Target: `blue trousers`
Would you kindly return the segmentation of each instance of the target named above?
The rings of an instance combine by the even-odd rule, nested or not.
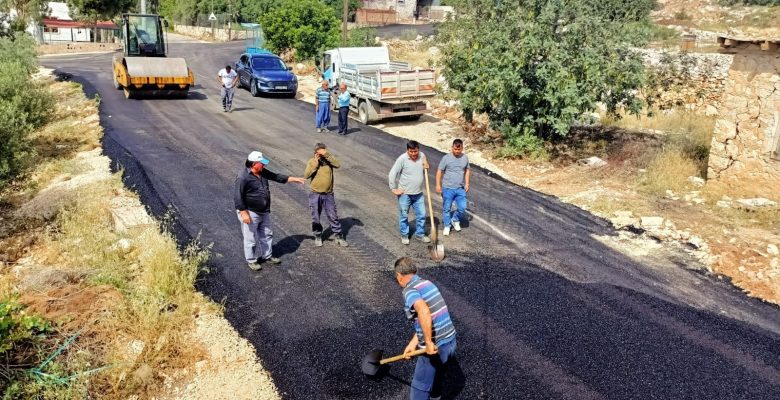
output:
[[[316,125],[316,128],[327,128],[330,123],[330,103],[319,103],[316,113],[316,117],[315,121]]]
[[[467,204],[466,190],[462,188],[453,189],[449,188],[443,188],[442,191],[443,209],[442,216],[443,227],[449,227],[452,221],[458,222],[464,220]],[[453,212],[451,209],[453,202],[455,203],[457,209]]]
[[[427,400],[431,398],[440,398],[442,391],[442,386],[448,360],[454,355],[456,348],[456,339],[453,338],[450,342],[438,346],[438,353],[432,356],[422,355],[418,357],[413,378],[411,385],[410,400]]]
[[[408,237],[409,233],[408,214],[410,207],[415,211],[416,223],[415,236],[424,236],[425,232],[424,228],[426,215],[424,197],[423,193],[418,194],[403,194],[399,196],[399,226],[401,236]]]

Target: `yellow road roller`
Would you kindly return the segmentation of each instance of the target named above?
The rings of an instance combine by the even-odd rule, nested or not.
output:
[[[194,75],[183,58],[168,58],[162,18],[158,15],[148,14],[122,14],[122,22],[123,54],[116,54],[113,59],[113,78],[115,87],[124,91],[126,98],[161,97],[186,98],[190,87],[194,85]]]

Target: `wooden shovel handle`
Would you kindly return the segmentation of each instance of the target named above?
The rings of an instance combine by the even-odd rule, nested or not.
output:
[[[408,356],[404,354],[403,354],[392,357],[380,360],[380,365],[381,365],[401,360],[406,358]],[[426,349],[422,347],[422,349],[415,350],[415,351],[409,354],[409,356],[418,356],[426,353]]]
[[[428,206],[431,222],[431,235],[432,241],[436,246],[437,238],[437,228],[435,224],[430,191],[428,175],[428,168],[424,169],[427,199]]]

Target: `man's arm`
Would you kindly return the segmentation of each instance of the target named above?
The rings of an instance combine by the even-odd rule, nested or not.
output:
[[[224,83],[223,83],[220,75],[218,73],[217,78],[217,80],[221,87],[224,87]]]
[[[340,161],[334,156],[329,152],[326,152],[323,156],[328,163],[334,168],[340,168]]]
[[[399,189],[397,182],[400,174],[402,170],[403,161],[401,157],[399,157],[394,164],[389,173],[388,176],[389,187],[394,194],[399,195],[403,194],[402,189]]]
[[[292,182],[301,184],[305,183],[305,179],[301,177],[292,177],[282,174],[278,174],[264,168],[261,172],[261,176],[267,179],[280,183],[287,183]]]
[[[305,169],[304,175],[304,179],[308,179],[310,178],[315,174],[319,167],[319,164],[316,158],[313,158],[309,160]]]
[[[318,110],[319,102],[319,91],[322,89],[318,88],[315,92],[315,110]]]
[[[245,184],[245,180],[241,178],[243,174],[239,174],[239,175],[236,179],[234,186],[234,205],[237,210],[240,211],[243,223],[248,224],[252,221],[251,220],[244,198]]]
[[[441,169],[437,169],[436,174],[436,193],[442,193],[442,171]]]
[[[435,354],[437,350],[432,337],[432,318],[430,310],[426,302],[422,299],[418,299],[413,305],[416,312],[418,321],[423,332],[423,337],[425,342],[426,354]]]
[[[232,79],[231,87],[236,87],[239,77],[237,73],[236,74],[233,80]]]
[[[467,193],[469,190],[470,182],[471,170],[469,166],[467,166],[465,170],[464,179],[464,189]]]

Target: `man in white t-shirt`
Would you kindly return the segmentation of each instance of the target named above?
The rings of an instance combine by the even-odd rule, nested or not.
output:
[[[221,98],[224,112],[230,112],[232,109],[232,102],[236,85],[238,81],[238,74],[232,69],[230,65],[228,65],[219,71],[217,79],[221,86]]]

